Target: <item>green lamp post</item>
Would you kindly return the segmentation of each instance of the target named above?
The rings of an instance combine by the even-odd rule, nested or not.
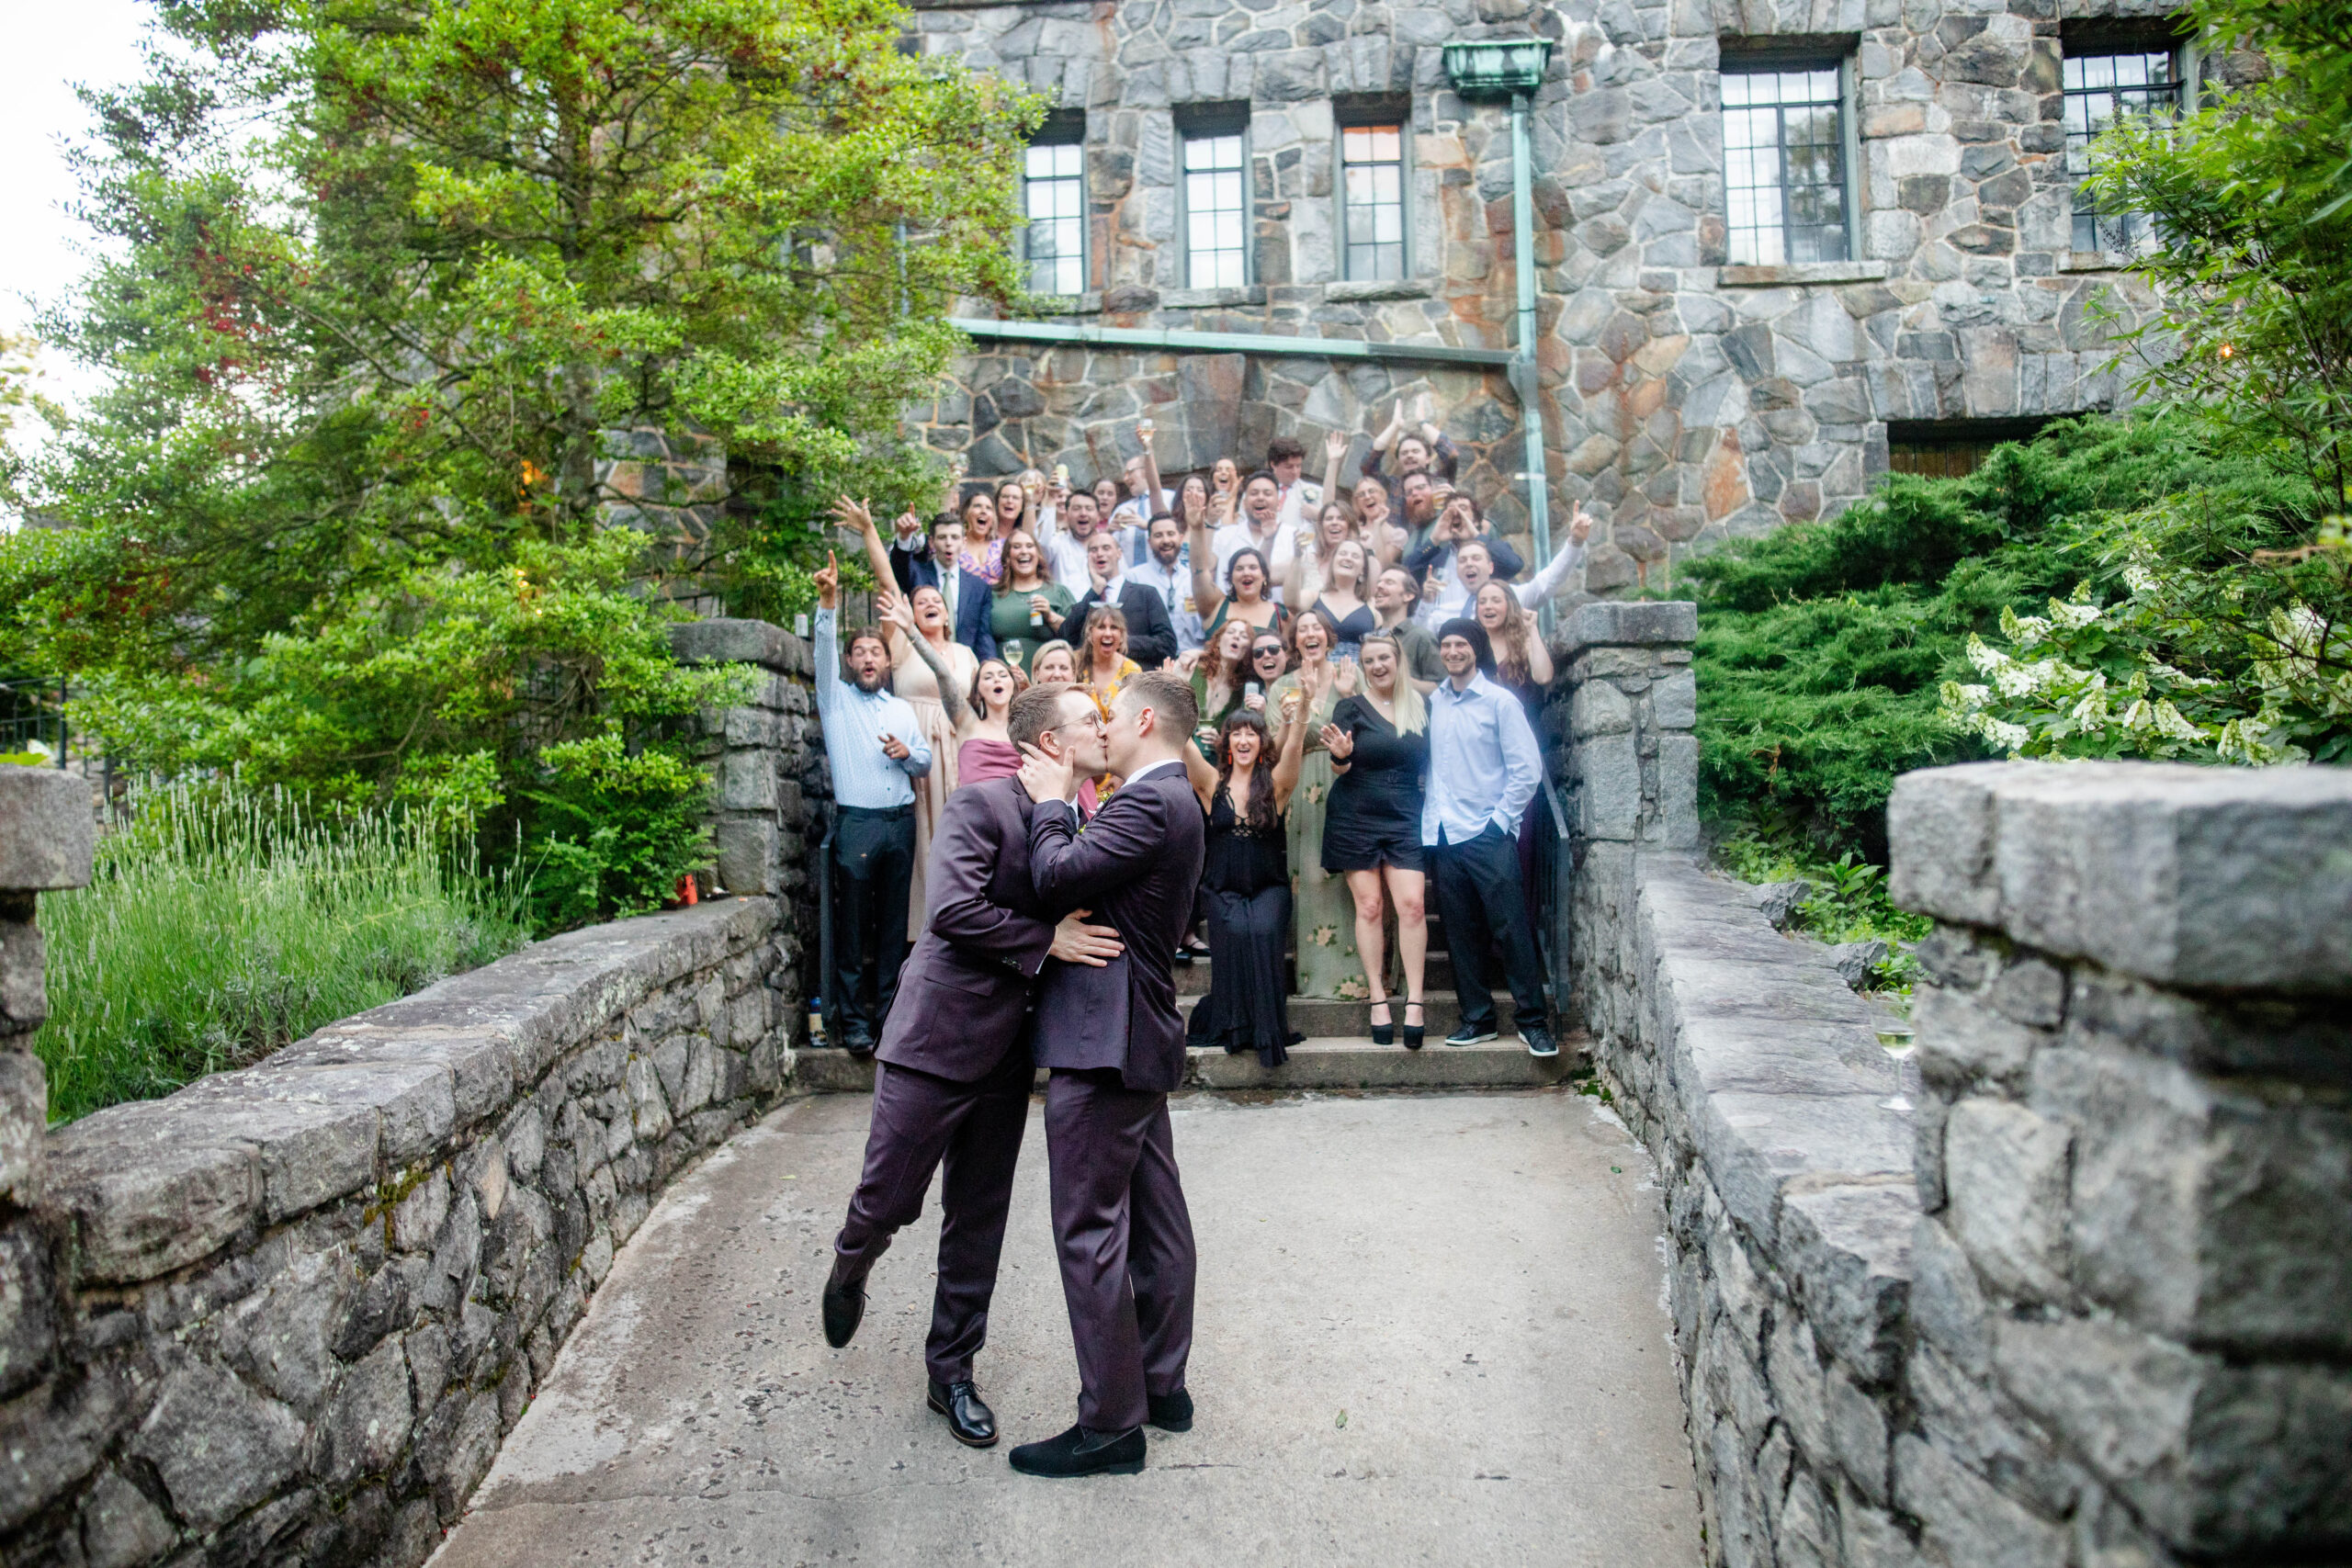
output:
[[[1521,402],[1530,515],[1538,565],[1550,559],[1549,502],[1535,347],[1537,332],[1532,205],[1532,149],[1527,122],[1532,96],[1544,79],[1553,45],[1544,39],[1504,39],[1449,43],[1443,46],[1443,67],[1451,88],[1465,99],[1508,99],[1511,107],[1515,273],[1517,284],[1518,344],[1510,376]],[[1543,615],[1547,626],[1552,615],[1547,602]]]

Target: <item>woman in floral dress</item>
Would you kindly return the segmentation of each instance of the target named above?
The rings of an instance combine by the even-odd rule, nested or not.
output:
[[[1340,636],[1326,613],[1310,607],[1294,618],[1291,630],[1295,668],[1272,684],[1267,701],[1278,715],[1289,704],[1306,725],[1306,750],[1287,816],[1288,859],[1292,882],[1298,997],[1364,1000],[1369,995],[1354,936],[1354,901],[1343,875],[1325,870],[1321,845],[1335,773],[1321,737],[1338,702],[1358,689],[1353,664],[1331,658]]]

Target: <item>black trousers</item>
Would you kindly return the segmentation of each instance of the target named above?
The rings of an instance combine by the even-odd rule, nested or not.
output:
[[[869,1050],[875,1045],[896,992],[899,973],[910,948],[906,935],[916,837],[912,805],[891,808],[840,807],[834,840],[834,974],[827,978],[828,1028],[835,1040],[853,1049]]]
[[[899,1230],[918,1217],[934,1172],[944,1170],[940,1198],[942,1216],[933,1316],[924,1352],[929,1376],[945,1384],[971,1379],[973,1358],[984,1343],[1019,1151],[1023,1143],[1034,1075],[1026,1044],[1014,1044],[996,1069],[978,1082],[961,1083],[887,1063],[878,1063],[864,1171],[834,1247],[844,1280],[863,1280]]]
[[[1545,1024],[1541,961],[1523,897],[1517,844],[1498,828],[1491,825],[1469,841],[1440,845],[1428,851],[1436,902],[1446,930],[1464,1024],[1484,1031],[1496,1026],[1491,962],[1498,957],[1522,1028]]]

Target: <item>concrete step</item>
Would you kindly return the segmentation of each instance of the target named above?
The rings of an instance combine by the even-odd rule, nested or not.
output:
[[[1303,998],[1293,995],[1286,1004],[1291,1029],[1311,1038],[1370,1037],[1370,1002]],[[1424,994],[1425,1016],[1429,1041],[1434,1043],[1461,1023],[1461,1008],[1454,990],[1430,988]],[[1514,1038],[1514,1007],[1507,992],[1494,995],[1500,1034]],[[1188,1016],[1203,997],[1179,994],[1179,1006]],[[1402,1001],[1391,998],[1391,1018],[1400,1025],[1405,1015]]]
[[[1515,1038],[1464,1047],[1445,1047],[1434,1035],[1421,1051],[1406,1051],[1401,1045],[1375,1046],[1366,1038],[1311,1037],[1291,1048],[1287,1063],[1272,1070],[1261,1066],[1254,1054],[1228,1055],[1221,1051],[1191,1050],[1185,1087],[1210,1091],[1329,1089],[1335,1090],[1403,1090],[1531,1088],[1557,1083],[1586,1057],[1586,1039],[1581,1034],[1562,1040],[1560,1055],[1546,1059],[1532,1058]],[[871,1093],[874,1081],[873,1063],[833,1048],[814,1048],[796,1054],[793,1084],[806,1093]],[[1047,1075],[1040,1071],[1036,1082],[1042,1089]]]
[[[1206,959],[1199,959],[1188,965],[1181,964],[1175,968],[1176,988],[1180,996],[1203,996],[1209,990],[1212,966]],[[1433,953],[1429,955],[1425,967],[1425,988],[1432,990],[1451,990],[1455,984],[1450,956],[1442,953]],[[1295,983],[1295,967],[1288,971],[1291,983]]]

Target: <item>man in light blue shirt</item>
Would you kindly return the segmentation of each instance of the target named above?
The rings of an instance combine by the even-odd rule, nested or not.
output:
[[[1496,1039],[1498,1025],[1490,984],[1491,963],[1498,958],[1514,1002],[1516,1030],[1534,1057],[1557,1055],[1548,1031],[1541,964],[1521,888],[1516,840],[1522,817],[1542,781],[1541,752],[1519,698],[1486,677],[1493,663],[1484,630],[1473,620],[1455,618],[1440,627],[1437,654],[1448,675],[1428,697],[1430,756],[1421,829],[1439,911],[1446,926],[1463,1021],[1445,1043],[1459,1047]]]
[[[1165,512],[1151,519],[1148,531],[1149,547],[1147,559],[1128,570],[1127,578],[1150,587],[1166,606],[1175,632],[1177,654],[1204,646],[1204,628],[1193,603],[1189,550],[1181,524]]]
[[[862,1057],[874,1050],[908,951],[909,906],[916,843],[912,779],[927,774],[934,759],[910,704],[886,689],[889,653],[879,631],[867,626],[853,633],[845,660],[841,651],[837,626],[838,566],[813,574],[820,602],[815,623],[817,704],[832,778],[837,812],[832,855],[835,926],[832,973],[824,977],[828,1032],[846,1049]]]

